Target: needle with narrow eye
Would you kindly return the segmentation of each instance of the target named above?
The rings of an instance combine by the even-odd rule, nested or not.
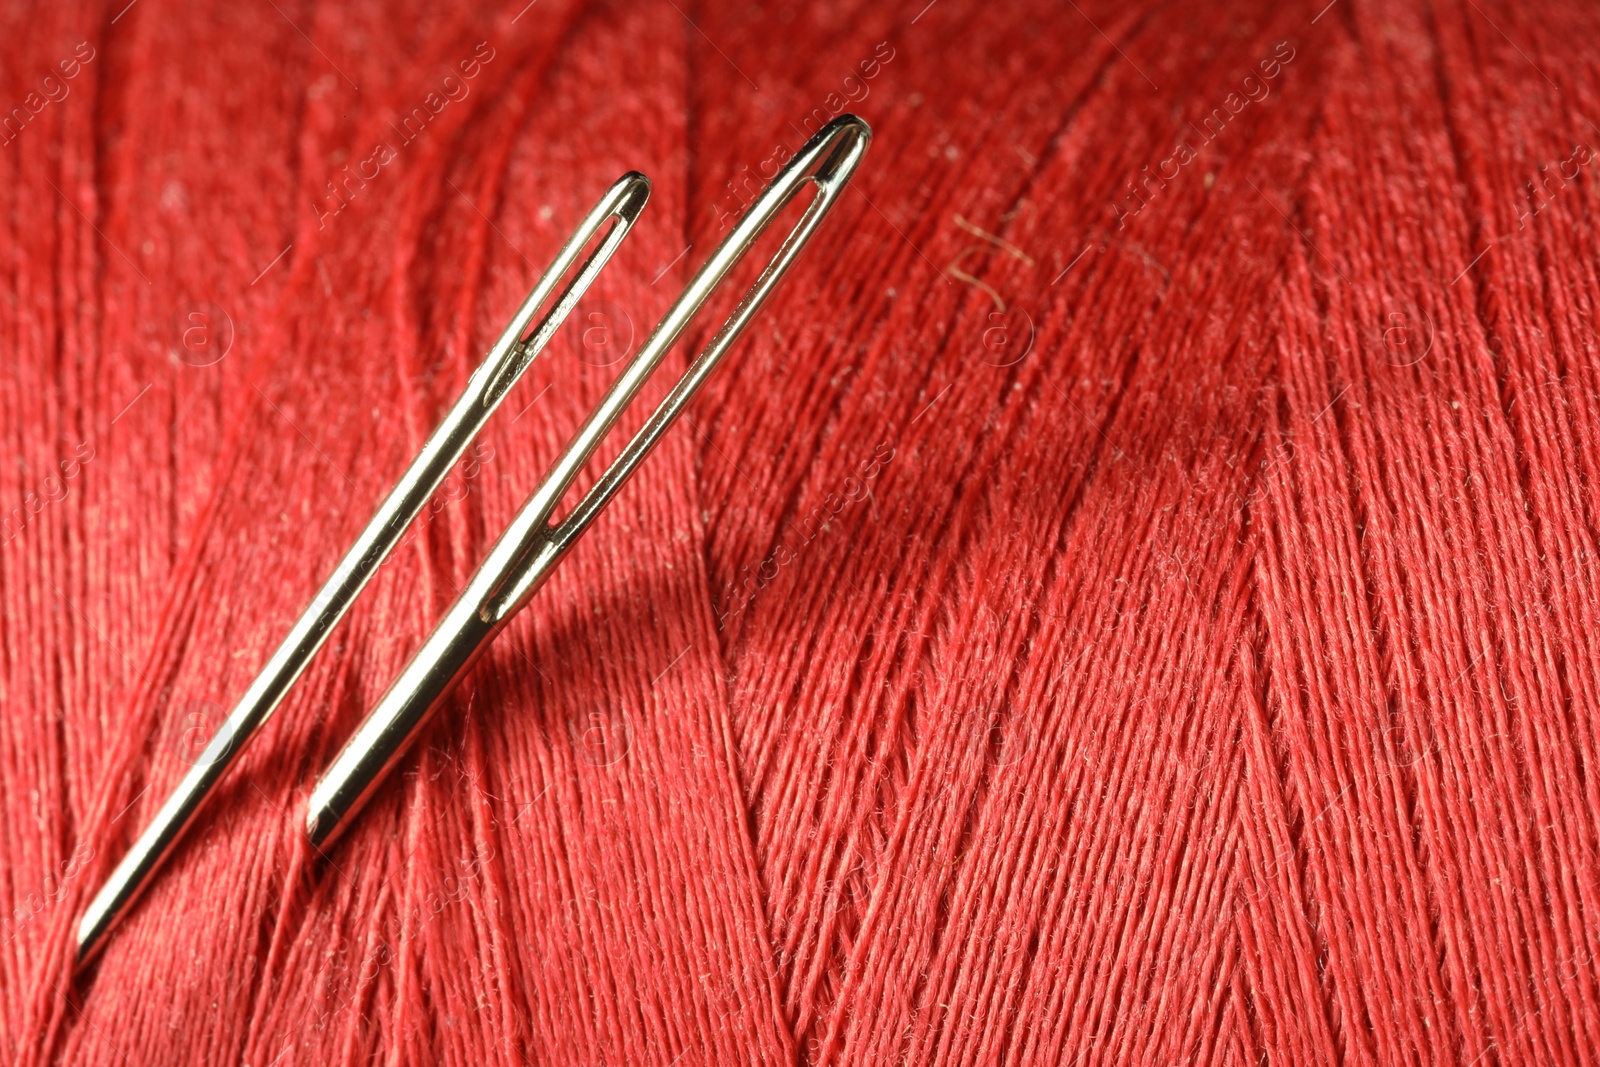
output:
[[[304,827],[313,846],[324,847],[348,825],[450,692],[519,609],[523,607],[625,483],[724,359],[833,207],[870,144],[870,127],[854,115],[843,115],[826,125],[784,166],[693,278],[495,544],[465,589],[317,783],[309,800]],[[356,597],[530,362],[542,351],[634,224],[649,195],[649,182],[636,172],[621,177],[581,223],[469,381],[465,390],[191,769],[94,898],[78,927],[78,965],[90,961],[192,824],[228,766],[279,704]],[[555,522],[555,511],[585,465],[691,322],[783,210],[809,186],[816,194],[731,313],[600,477],[565,517]],[[558,291],[561,280],[576,268],[572,281]]]
[[[549,575],[646,456],[717,367],[778,284],[844,188],[870,142],[870,128],[855,116],[842,116],[823,128],[777,175],[749,211],[697,273],[489,553],[487,560],[314,788],[306,818],[306,833],[317,847],[331,841],[363,805],[452,688]],[[574,509],[558,523],[551,518],[575,478],[687,326],[775,218],[809,184],[818,191],[776,253],[711,340]]]
[[[200,755],[96,895],[78,924],[78,965],[90,960],[190,827],[219,780],[263,723],[272,715],[341,618],[529,364],[542,351],[628,233],[648,199],[651,183],[642,175],[632,171],[619,179],[580,224],[479,366],[448,413]],[[558,294],[557,285],[576,266],[576,275]],[[530,331],[536,315],[554,298],[554,303]],[[594,241],[594,250],[580,262],[580,255]]]

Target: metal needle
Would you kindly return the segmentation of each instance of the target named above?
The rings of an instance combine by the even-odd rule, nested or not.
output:
[[[870,142],[870,128],[860,119],[847,114],[828,124],[783,168],[689,284],[503,534],[464,591],[317,784],[309,800],[305,832],[319,848],[331,841],[359,810],[449,692],[521,606],[537,590],[714,371],[794,261],[845,186]],[[553,523],[551,518],[574,479],[689,323],[778,214],[809,182],[818,192],[774,256],[709,343],[566,519]]]
[[[871,131],[859,117],[843,115],[823,127],[781,171],[695,276],[499,540],[466,589],[318,783],[310,799],[305,828],[314,845],[326,844],[347,824],[448,693],[603,509],[718,365],[786,272],[842,191],[870,143]],[[210,791],[259,726],[271,715],[335,625],[532,359],[543,349],[632,226],[649,195],[649,182],[632,172],[619,180],[579,226],[472,377],[460,398],[191,769],[95,897],[78,926],[78,965],[91,959],[195,818]],[[566,518],[552,523],[552,515],[579,472],[690,322],[781,211],[809,183],[818,193],[726,321],[622,451]],[[529,324],[607,221],[614,221],[531,334]]]
[[[79,967],[90,960],[192,823],[207,796],[256,731],[270,717],[328,635],[531,361],[539,354],[627,234],[649,197],[649,181],[632,171],[617,181],[579,226],[503,332],[448,413],[319,592],[152,821],[111,874],[80,920],[77,933]],[[529,324],[597,233],[610,221],[615,221],[530,335]]]

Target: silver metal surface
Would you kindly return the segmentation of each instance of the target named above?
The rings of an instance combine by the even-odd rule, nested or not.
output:
[[[826,125],[776,177],[695,276],[503,534],[464,591],[317,784],[309,800],[305,832],[318,848],[330,842],[367,800],[447,694],[519,608],[536,591],[713,372],[783,276],[845,186],[870,142],[870,130],[862,120],[847,114]],[[810,182],[818,192],[774,256],[709,343],[590,490],[563,521],[551,523],[553,513],[583,466],[701,307],[779,213]]]
[[[306,816],[307,836],[320,849],[346,826],[451,689],[534,592],[641,462],[718,365],[786,272],[848,182],[871,140],[869,126],[851,114],[830,122],[784,167],[691,281],[495,545],[479,571],[315,787]],[[649,182],[632,172],[620,179],[580,225],[479,367],[452,409],[191,769],[100,890],[78,926],[78,965],[88,962],[193,821],[211,790],[259,726],[271,715],[335,625],[529,363],[540,353],[630,229],[649,195]],[[564,520],[551,522],[555,510],[585,464],[689,323],[776,217],[809,183],[817,195],[732,313],[617,457]],[[525,336],[529,324],[607,221],[614,221],[534,330]]]
[[[102,887],[79,922],[77,934],[79,966],[90,960],[196,817],[208,794],[259,727],[269,718],[354,600],[528,365],[540,353],[627,234],[649,197],[649,181],[632,171],[620,178],[587,216],[531,292],[428,441],[194,764]],[[613,223],[530,335],[527,327],[589,244],[609,221]]]

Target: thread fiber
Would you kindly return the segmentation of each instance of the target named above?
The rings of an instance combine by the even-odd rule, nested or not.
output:
[[[0,329],[0,905],[0,1053],[13,1063],[1556,1064],[1600,1060],[1600,748],[1597,253],[1600,10],[1590,3],[1486,0],[811,4],[541,0],[500,5],[72,1],[0,5]],[[587,411],[772,170],[841,110],[861,113],[877,136],[855,183],[725,369],[482,663],[329,858],[308,855],[295,828],[314,779],[407,660]],[[75,918],[319,586],[583,212],[628,168],[650,175],[654,194],[636,231],[278,712],[91,971],[71,975]]]

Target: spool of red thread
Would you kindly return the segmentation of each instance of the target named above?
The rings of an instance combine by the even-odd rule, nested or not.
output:
[[[412,5],[111,4],[0,5],[0,247],[6,356],[0,383],[0,1043],[16,1063],[576,1062],[581,1063],[1590,1063],[1600,1045],[1596,614],[1600,393],[1596,364],[1594,5],[1276,4],[630,4],[552,0],[491,10]],[[412,652],[629,352],[767,178],[821,123],[848,109],[877,131],[871,161],[722,376],[478,669],[334,855],[310,854],[294,831],[313,778]],[[71,977],[72,930],[86,900],[335,563],[595,192],[630,167],[653,178],[650,214],[487,431],[484,451],[385,568],[216,798],[217,832],[189,839],[90,973]]]

